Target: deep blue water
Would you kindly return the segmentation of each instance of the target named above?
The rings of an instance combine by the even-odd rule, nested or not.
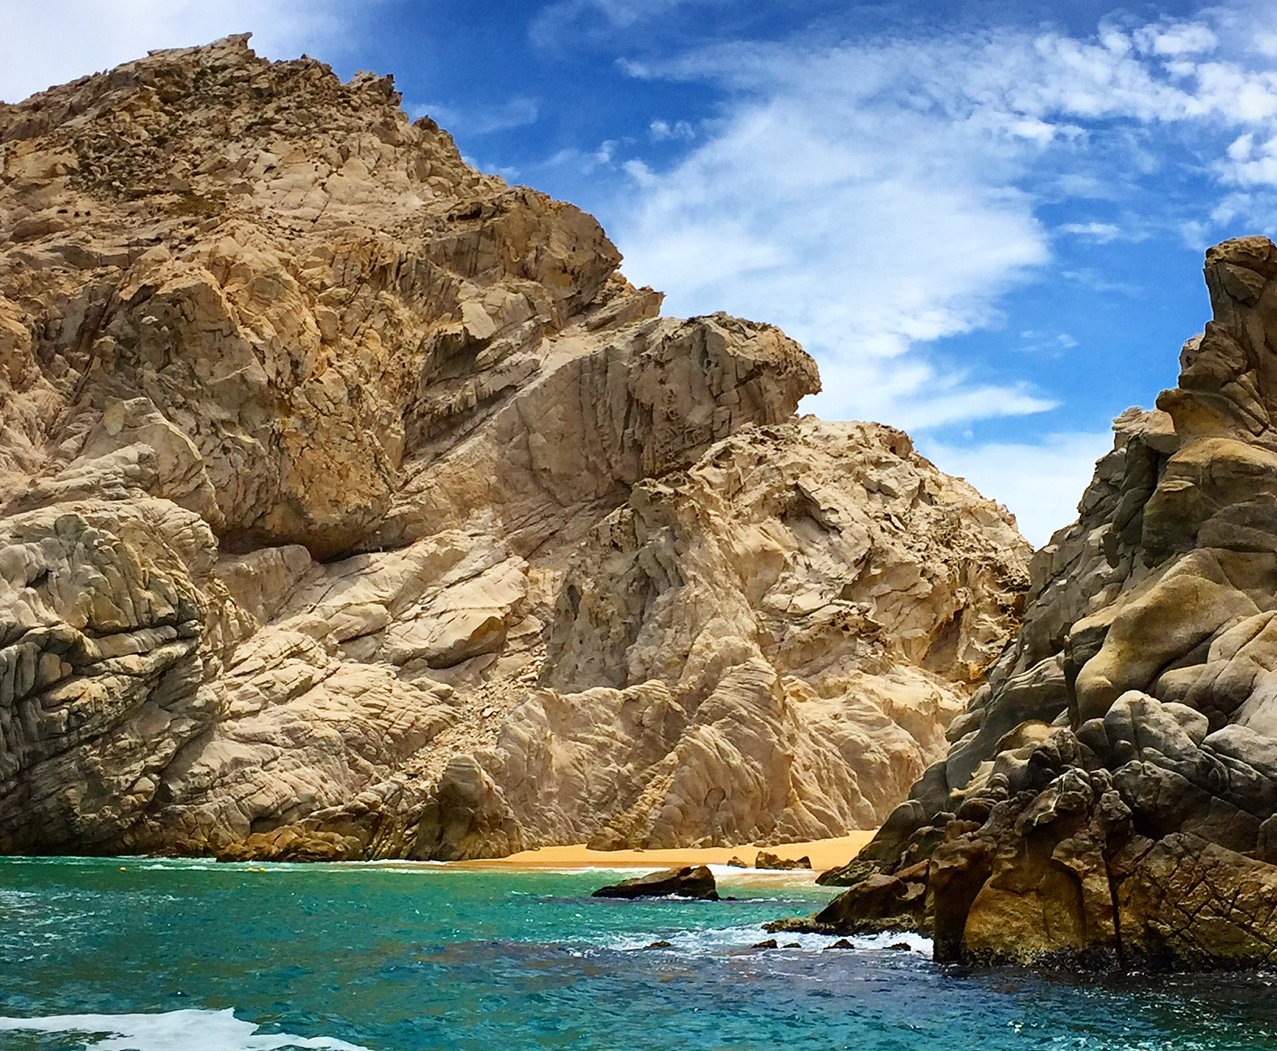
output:
[[[206,1051],[490,1049],[813,1049],[989,1051],[1008,1049],[1277,1049],[1277,979],[1265,975],[1092,980],[1044,978],[1018,972],[973,972],[936,967],[915,937],[911,951],[887,947],[900,938],[859,939],[854,950],[829,949],[830,938],[803,935],[800,948],[756,950],[762,920],[812,911],[831,892],[727,871],[719,887],[742,901],[633,903],[588,898],[608,874],[465,871],[425,865],[255,866],[130,859],[1,859],[0,864],[0,1048],[18,1051]],[[672,942],[670,949],[645,949],[658,938]]]

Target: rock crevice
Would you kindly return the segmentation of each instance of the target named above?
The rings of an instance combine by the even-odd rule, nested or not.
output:
[[[1011,633],[1027,578],[1027,549],[1006,512],[920,458],[898,430],[794,417],[800,398],[820,388],[815,362],[777,328],[717,314],[683,321],[660,316],[661,294],[632,286],[619,272],[620,255],[591,216],[471,169],[432,120],[408,121],[390,80],[362,73],[345,84],[314,59],[269,64],[237,36],[203,48],[162,52],[0,110],[0,852],[192,852],[238,858],[481,857],[548,843],[651,846],[808,839],[876,824],[943,746],[943,734]]]

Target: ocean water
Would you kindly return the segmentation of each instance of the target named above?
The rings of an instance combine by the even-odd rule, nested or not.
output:
[[[1076,1049],[1115,1050],[1277,1049],[1277,976],[1253,975],[1105,979],[1049,978],[1013,971],[974,971],[935,966],[923,938],[858,938],[854,949],[832,949],[829,937],[779,937],[800,947],[757,950],[763,920],[811,912],[833,891],[727,869],[720,872],[720,890],[740,900],[719,902],[592,900],[588,894],[613,873],[460,871],[428,864],[222,866],[209,862],[129,859],[1,859],[0,864],[0,1047],[6,1051],[275,1051],[389,1051],[534,1049],[856,1049],[860,1051]],[[672,943],[666,950],[645,948],[656,939]]]

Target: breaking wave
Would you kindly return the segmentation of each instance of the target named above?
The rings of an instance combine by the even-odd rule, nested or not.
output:
[[[295,1051],[370,1051],[362,1046],[326,1037],[309,1038],[283,1033],[263,1033],[258,1025],[235,1017],[233,1010],[210,1010],[188,1009],[152,1014],[73,1014],[30,1018],[0,1017],[0,1032],[60,1034],[78,1038],[77,1051]]]

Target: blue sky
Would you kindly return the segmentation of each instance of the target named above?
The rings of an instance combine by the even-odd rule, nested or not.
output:
[[[252,29],[257,50],[274,58],[312,53],[346,76],[361,68],[394,73],[410,114],[429,113],[452,131],[464,155],[480,167],[572,201],[597,215],[626,256],[626,275],[667,292],[667,312],[686,315],[721,310],[780,324],[818,357],[826,390],[801,408],[829,418],[874,418],[909,429],[922,452],[1009,506],[1036,544],[1070,520],[1093,461],[1110,443],[1109,419],[1175,382],[1178,348],[1209,316],[1200,270],[1203,248],[1227,236],[1274,232],[1277,207],[1277,5],[1240,0],[1218,4],[897,0],[857,3],[810,0],[559,0],[520,3],[449,0],[45,0],[0,0],[0,97],[8,100],[158,48]]]

